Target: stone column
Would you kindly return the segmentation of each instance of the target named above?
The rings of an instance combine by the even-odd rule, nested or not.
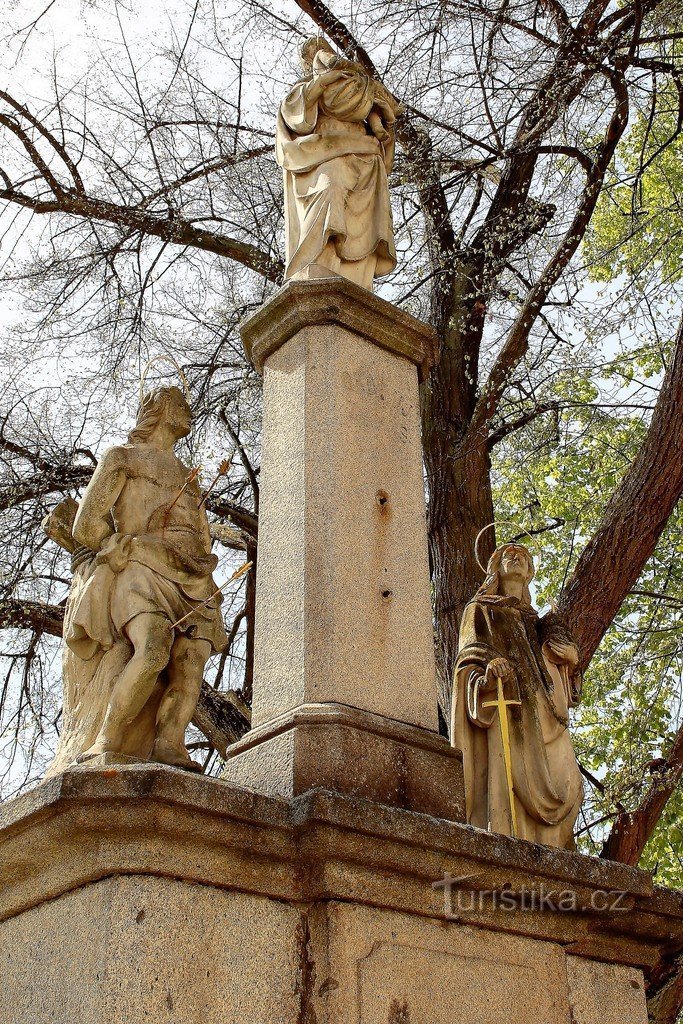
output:
[[[241,328],[246,353],[264,377],[264,413],[257,581],[253,731],[232,748],[225,777],[261,791],[289,796],[320,786],[460,820],[463,810],[460,757],[439,734],[427,548],[418,384],[435,357],[435,337],[424,323],[341,277],[314,280],[290,281]]]

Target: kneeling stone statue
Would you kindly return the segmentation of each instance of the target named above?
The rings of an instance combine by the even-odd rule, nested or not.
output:
[[[77,509],[61,507],[44,524],[48,534],[72,552],[74,576],[65,614],[63,667],[64,685],[64,713],[62,734],[50,775],[77,761],[82,763],[103,754],[120,755],[201,771],[186,749],[184,736],[198,701],[205,663],[212,652],[222,651],[227,641],[220,608],[222,598],[212,577],[218,559],[212,554],[208,522],[195,478],[173,451],[176,442],[190,432],[191,410],[180,389],[170,387],[153,390],[143,398],[136,425],[125,444],[105,450]],[[71,531],[67,522],[76,510]]]
[[[583,786],[568,727],[569,709],[579,701],[582,683],[578,651],[566,627],[554,613],[541,618],[531,604],[529,584],[534,574],[533,560],[527,548],[513,543],[498,547],[488,563],[486,580],[463,612],[455,674],[451,735],[453,744],[463,750],[467,821],[477,827],[560,848],[574,848],[573,830],[583,799]]]

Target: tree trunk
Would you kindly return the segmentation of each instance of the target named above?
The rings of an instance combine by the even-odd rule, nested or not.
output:
[[[608,504],[599,528],[580,556],[573,574],[560,599],[559,610],[566,618],[576,638],[585,668],[650,557],[683,490],[683,323],[682,319],[671,361],[666,373],[647,434],[637,455]]]
[[[476,563],[474,546],[478,531],[494,519],[490,475],[490,459],[485,436],[472,443],[468,429],[476,400],[476,372],[482,315],[477,315],[464,296],[471,290],[470,267],[460,264],[457,273],[435,285],[433,297],[433,317],[441,344],[440,357],[422,391],[422,430],[428,493],[427,520],[433,595],[438,696],[442,731],[446,732],[449,723],[453,672],[458,645],[459,624],[464,606],[471,598],[482,580],[482,574]],[[483,540],[484,558],[490,553],[493,536],[491,531]]]
[[[618,862],[637,866],[646,844],[654,831],[665,807],[683,777],[683,726],[679,730],[666,760],[654,770],[651,784],[643,800],[634,810],[621,812],[603,846],[601,857]]]
[[[247,733],[251,726],[250,711],[235,691],[219,692],[215,690],[204,680],[197,706],[192,720],[194,725],[202,732],[221,756],[225,759],[227,747]]]
[[[459,626],[463,610],[481,583],[483,575],[476,562],[474,548],[476,537],[482,526],[493,521],[493,511],[488,456],[486,452],[468,452],[456,447],[450,456],[437,448],[426,452],[426,464],[431,483],[428,516],[429,549],[434,593],[434,612],[437,625],[435,644],[437,667],[438,694],[442,723],[449,724],[453,672],[458,646]],[[492,533],[481,539],[486,558],[490,551]]]
[[[486,435],[471,441],[470,422],[476,405],[478,361],[485,311],[476,286],[480,273],[470,259],[444,260],[440,254],[440,239],[431,237],[432,263],[442,269],[433,282],[431,319],[440,342],[439,358],[422,390],[422,430],[428,494],[427,520],[433,596],[438,697],[441,729],[446,735],[450,720],[452,677],[457,652],[460,619],[465,605],[472,597],[483,577],[476,563],[474,545],[478,531],[494,519],[490,475],[490,461]],[[484,558],[490,554],[493,535],[491,531],[483,540]]]
[[[683,957],[673,958],[664,958],[653,970],[648,980],[647,992],[648,996],[647,1005],[650,1024],[677,1024],[683,1005]]]

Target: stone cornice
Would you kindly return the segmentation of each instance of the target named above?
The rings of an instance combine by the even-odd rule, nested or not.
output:
[[[407,359],[417,365],[420,381],[424,380],[436,359],[437,351],[436,335],[429,326],[385,300],[341,277],[307,280],[290,280],[260,309],[239,326],[246,354],[258,372],[262,372],[266,358],[303,329],[312,326],[334,324],[347,328],[381,347]]]
[[[444,747],[448,747],[448,755],[462,762],[462,751],[450,746],[444,737],[430,730],[338,703],[328,703],[304,704],[288,710],[275,718],[252,729],[228,748],[230,758],[258,744],[266,737],[276,736],[297,726],[306,725],[333,725],[341,727],[352,727],[364,732],[405,743],[418,748],[441,753]]]
[[[558,942],[577,955],[649,968],[683,948],[683,895],[655,887],[649,874],[633,868],[488,833],[468,826],[317,790],[290,802],[256,794],[222,782],[159,766],[126,766],[118,768],[77,768],[54,778],[0,809],[0,920],[84,885],[115,874],[147,874],[181,879],[305,904],[320,899],[362,903],[444,920],[443,893],[431,885],[446,873],[469,878],[464,887],[487,891],[570,890],[578,896],[576,911],[531,910],[502,911],[485,903],[458,915],[461,923]],[[622,891],[625,911],[601,914],[591,908],[592,893]]]

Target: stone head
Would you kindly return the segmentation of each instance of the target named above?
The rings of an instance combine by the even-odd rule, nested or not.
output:
[[[161,423],[178,439],[187,436],[191,430],[192,416],[190,407],[182,391],[176,387],[160,387],[147,392],[144,396],[139,409],[135,428],[128,434],[128,441],[133,444],[147,442]]]
[[[305,73],[310,74],[312,73],[314,57],[321,50],[334,54],[335,52],[331,45],[324,39],[318,36],[307,38],[301,47],[300,56],[301,64]]]
[[[510,543],[499,546],[490,557],[487,567],[486,579],[478,592],[491,595],[501,593],[500,584],[502,579],[517,579],[523,584],[523,603],[531,606],[531,597],[529,585],[535,574],[533,559],[529,551],[524,545]]]
[[[525,546],[513,543],[504,545],[498,550],[500,554],[498,571],[501,576],[523,579],[526,583],[530,582],[534,575],[534,568],[532,556]]]

